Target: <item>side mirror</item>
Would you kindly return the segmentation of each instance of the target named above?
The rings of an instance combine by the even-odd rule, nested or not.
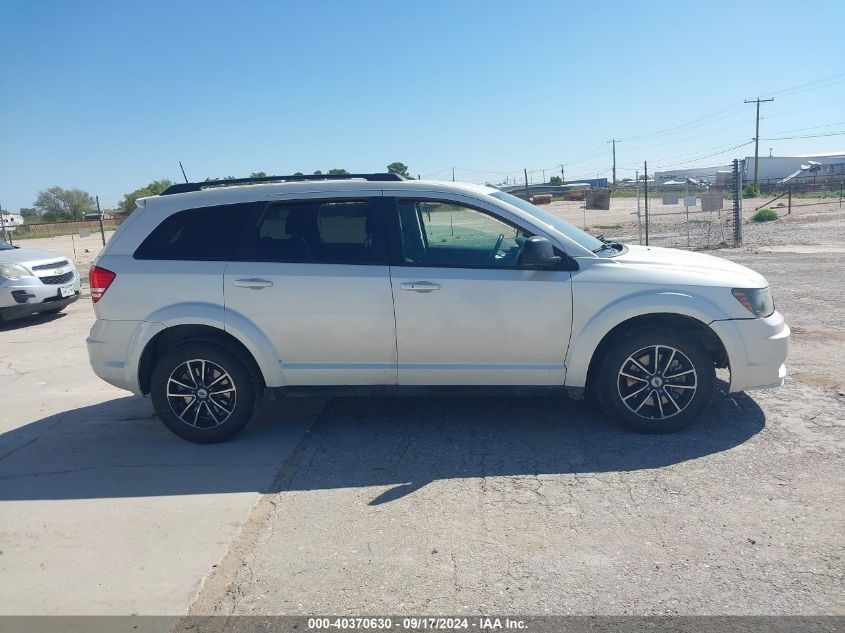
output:
[[[554,248],[550,241],[546,238],[541,236],[534,236],[526,239],[524,243],[521,261],[523,266],[547,268],[558,267],[563,263],[564,259],[554,254]]]

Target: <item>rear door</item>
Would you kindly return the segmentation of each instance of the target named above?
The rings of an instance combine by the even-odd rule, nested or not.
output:
[[[520,262],[522,243],[534,232],[500,216],[482,203],[455,195],[419,198],[412,192],[391,192],[395,197],[393,237],[391,241],[392,263],[391,271],[397,332],[399,385],[563,385],[572,314],[571,273],[566,270],[536,270],[523,267]]]
[[[257,212],[252,230],[248,231],[239,255],[227,267],[223,278],[227,321],[239,319],[251,322],[272,341],[287,385],[352,385],[397,384],[395,328],[384,222],[384,202],[380,190],[280,196],[270,200]]]

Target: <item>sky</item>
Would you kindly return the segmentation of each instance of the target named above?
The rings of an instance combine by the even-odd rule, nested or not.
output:
[[[631,177],[648,160],[649,170],[724,164],[753,153],[754,107],[743,100],[775,96],[762,106],[760,154],[789,155],[845,151],[845,57],[841,54],[845,3],[831,0],[807,6],[791,1],[626,2],[480,1],[350,2],[178,1],[0,0],[0,206],[13,210],[31,206],[40,191],[51,186],[76,187],[99,196],[103,208],[113,208],[126,193],[157,179],[181,180],[180,159],[190,179],[247,175],[254,171],[282,174],[342,168],[355,172],[383,171],[394,160],[407,164],[413,176],[452,179],[480,182],[520,178],[525,167],[535,182],[565,170],[566,179],[611,175],[611,137],[621,141],[617,146],[618,178]]]

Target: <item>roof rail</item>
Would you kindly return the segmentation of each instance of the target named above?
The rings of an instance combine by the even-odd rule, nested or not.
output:
[[[207,188],[236,185],[295,181],[334,180],[362,179],[369,181],[397,181],[408,180],[403,175],[392,173],[373,173],[369,174],[328,174],[294,175],[241,178],[217,180],[212,180],[190,183],[175,183],[158,195],[168,195],[200,191]]]

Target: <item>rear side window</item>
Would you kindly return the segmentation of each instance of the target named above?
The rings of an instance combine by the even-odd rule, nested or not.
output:
[[[376,204],[367,199],[355,200],[312,200],[272,204],[266,210],[257,225],[253,246],[255,255],[253,260],[295,263],[387,264],[386,246]]]
[[[228,261],[232,259],[239,245],[240,237],[254,207],[252,203],[245,203],[189,209],[175,213],[167,218],[153,230],[137,249],[134,255],[136,259]]]

